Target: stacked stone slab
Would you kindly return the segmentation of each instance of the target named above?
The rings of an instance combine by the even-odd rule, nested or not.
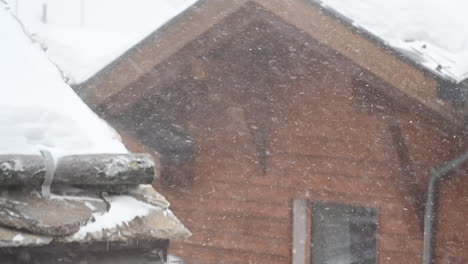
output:
[[[63,263],[64,259],[74,263],[101,263],[114,260],[118,254],[111,254],[112,248],[127,251],[127,256],[131,256],[135,253],[135,260],[150,261],[140,263],[156,263],[164,259],[169,239],[187,238],[191,234],[171,212],[167,200],[150,186],[158,178],[159,170],[150,154],[95,154],[66,156],[56,160],[48,160],[40,155],[0,155],[0,243],[2,260],[11,257],[13,261],[28,263]],[[129,196],[149,205],[151,209],[147,215],[136,217],[128,222],[109,228],[78,235],[80,228],[94,221],[95,216],[104,214],[111,209],[112,204],[109,197],[121,196]],[[47,181],[47,175],[53,175],[51,183],[51,195],[44,195],[41,188]],[[101,251],[102,243],[106,245]]]

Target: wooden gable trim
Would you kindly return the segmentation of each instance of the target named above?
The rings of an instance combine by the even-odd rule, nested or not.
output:
[[[78,94],[92,107],[96,107],[103,103],[106,99],[116,94],[138,79],[142,75],[169,58],[179,50],[225,18],[240,8],[248,0],[237,0],[221,1],[203,0],[191,7],[131,49],[86,82],[75,87]]]
[[[354,80],[359,82],[362,81],[375,89],[379,93],[383,94],[392,99],[393,110],[406,112],[407,111],[416,113],[424,120],[438,129],[434,130],[441,135],[451,134],[458,137],[462,137],[463,133],[463,124],[462,119],[451,119],[444,116],[442,112],[435,111],[421,104],[421,102],[416,98],[407,96],[401,89],[394,88],[390,85],[374,74],[364,71],[354,76]]]
[[[310,0],[293,0],[289,1],[273,0],[254,0],[259,4],[279,16],[285,21],[314,37],[316,39],[350,59],[358,65],[379,77],[379,78],[410,98],[416,99],[421,105],[437,113],[444,118],[449,120],[458,126],[462,126],[462,119],[456,115],[450,105],[441,103],[437,94],[437,89],[438,83],[433,77],[401,59],[350,28],[334,17],[325,13]]]
[[[214,26],[210,27],[204,32],[197,37],[197,41],[191,41],[179,49],[175,50],[173,54],[165,60],[155,66],[148,72],[138,77],[136,80],[107,98],[101,103],[102,109],[106,109],[107,112],[112,115],[117,115],[142,98],[146,96],[150,96],[161,87],[168,85],[172,85],[187,64],[192,64],[193,69],[199,66],[207,66],[209,63],[202,59],[200,57],[212,50],[222,46],[231,41],[247,27],[253,23],[259,16],[266,12],[257,12],[251,8],[254,5],[243,5]],[[153,81],[149,87],[143,87],[139,84],[146,78],[150,78],[153,76],[158,76]],[[229,32],[229,34],[225,34],[220,37],[220,32]],[[139,89],[132,89],[135,85]],[[196,76],[199,73],[193,72]],[[211,40],[216,39],[216,41]]]

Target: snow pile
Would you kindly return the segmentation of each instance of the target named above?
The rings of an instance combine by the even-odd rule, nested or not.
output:
[[[2,98],[0,102],[0,154],[38,154],[41,149],[50,150],[55,157],[73,154],[102,153],[124,153],[126,150],[117,134],[109,126],[90,110],[64,81],[58,68],[49,61],[37,43],[33,43],[27,36],[20,24],[4,4],[0,3],[0,30],[2,37],[0,43],[0,91]]]
[[[14,243],[15,242],[20,242],[24,240],[24,238],[21,234],[19,234],[17,235],[13,238]]]
[[[69,83],[74,84],[84,82],[172,18],[193,4],[197,0],[95,0],[91,1],[79,0],[45,0],[41,1],[31,0],[8,0],[11,7],[25,25],[28,30],[36,34],[36,39],[47,47],[47,54],[64,72],[69,79]],[[45,16],[44,9],[48,10]]]
[[[86,237],[86,234],[98,232],[102,230],[109,229],[116,227],[120,225],[125,224],[131,221],[137,217],[142,217],[148,215],[151,211],[158,210],[163,210],[160,208],[140,201],[130,196],[122,195],[120,196],[113,196],[109,197],[110,201],[110,207],[109,211],[103,214],[99,215],[95,215],[95,221],[91,222],[84,226],[80,228],[78,232],[74,234],[74,238],[82,239]]]
[[[412,59],[445,78],[459,82],[468,77],[468,21],[465,16],[468,9],[468,2],[464,0],[409,0],[321,0],[323,7],[331,9],[352,20],[354,25],[362,28],[380,38],[389,45],[399,50]]]

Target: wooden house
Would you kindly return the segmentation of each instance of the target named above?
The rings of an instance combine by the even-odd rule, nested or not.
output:
[[[202,0],[159,29],[88,81],[75,89],[88,103],[121,132],[132,151],[152,151],[161,156],[163,168],[161,185],[156,187],[172,202],[173,210],[194,234],[187,241],[171,244],[171,252],[192,264],[224,263],[279,263],[422,263],[425,231],[423,224],[430,170],[460,155],[467,148],[463,108],[453,95],[457,90],[456,86],[419,66],[366,33],[355,29],[348,22],[325,10],[310,0]],[[468,228],[468,185],[465,167],[462,166],[439,184],[437,214],[431,257],[438,263],[468,263]]]

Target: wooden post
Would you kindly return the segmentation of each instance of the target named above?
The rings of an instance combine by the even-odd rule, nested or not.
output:
[[[310,219],[309,221],[310,216],[308,206],[308,202],[305,200],[295,199],[293,202],[293,225],[292,236],[293,240],[292,255],[292,264],[305,264],[309,262],[309,255],[310,249],[308,248],[310,245]]]

